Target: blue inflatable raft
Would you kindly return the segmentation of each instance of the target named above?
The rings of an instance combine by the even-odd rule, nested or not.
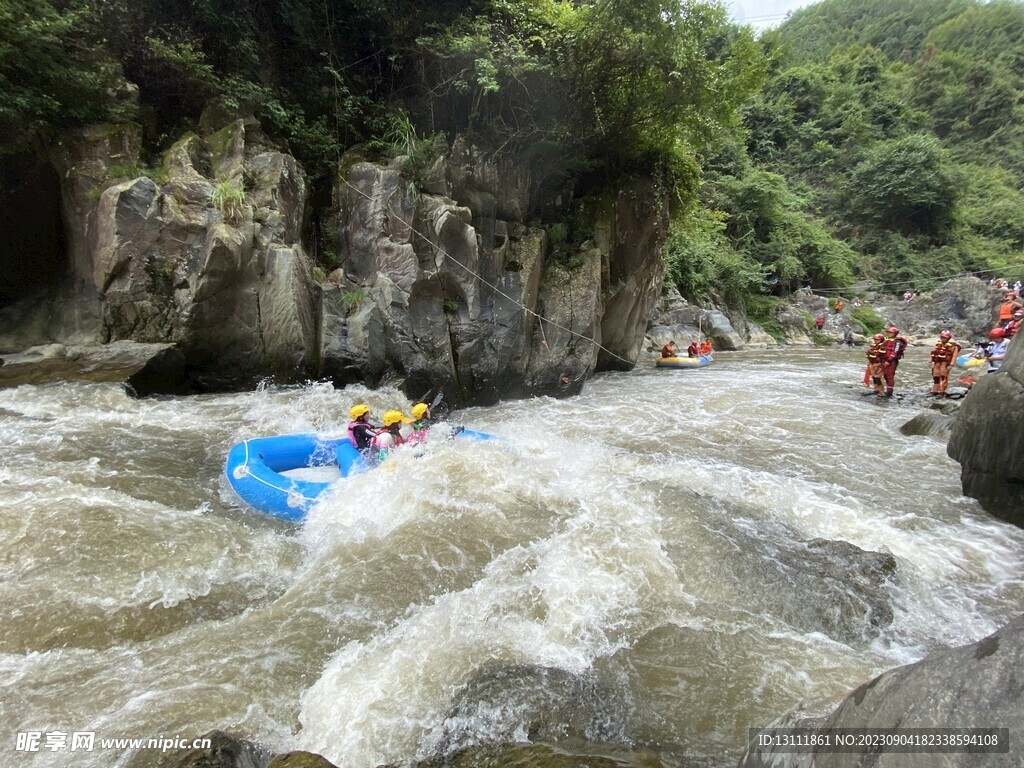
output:
[[[314,434],[294,434],[250,439],[233,446],[229,451],[225,467],[225,473],[228,483],[241,500],[258,511],[289,521],[300,522],[320,496],[338,481],[324,482],[288,476],[282,473],[299,469],[336,466],[341,479],[372,468],[346,437],[324,438]],[[479,440],[489,440],[491,435],[471,430],[459,430],[455,436]]]

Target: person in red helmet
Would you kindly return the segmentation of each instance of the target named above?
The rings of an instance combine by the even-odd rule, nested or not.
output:
[[[1009,342],[1004,328],[997,327],[990,330],[989,337],[994,343],[990,345],[986,353],[987,367],[987,372],[991,373],[996,371],[1000,368],[1005,357]]]
[[[952,340],[952,332],[945,330],[940,333],[938,342],[933,349],[930,356],[931,368],[933,383],[930,396],[939,397],[945,397],[948,384],[949,373],[961,349],[961,345]]]
[[[882,367],[884,358],[884,348],[885,336],[881,333],[876,333],[866,352],[867,364],[864,381],[866,386],[873,386],[875,394],[884,394],[884,384]]]
[[[894,389],[896,371],[906,349],[909,343],[907,339],[899,335],[899,328],[890,325],[883,343],[883,357],[882,370],[885,386],[884,397],[892,397]]]

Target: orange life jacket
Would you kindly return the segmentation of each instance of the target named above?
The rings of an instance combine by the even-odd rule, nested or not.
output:
[[[939,341],[931,352],[930,359],[932,363],[947,363],[952,364],[961,348],[959,344],[951,341]]]
[[[1014,300],[1008,300],[1001,305],[998,318],[1000,322],[1011,319],[1013,316],[1014,312],[1021,308],[1021,304]]]
[[[869,363],[881,363],[885,354],[885,341],[875,341],[866,351],[866,356]]]
[[[885,339],[882,343],[886,359],[891,357],[893,362],[898,361],[902,358],[905,350],[909,343],[905,338],[897,336],[897,337]]]

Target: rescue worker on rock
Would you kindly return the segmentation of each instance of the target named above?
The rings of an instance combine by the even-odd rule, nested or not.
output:
[[[1020,310],[1015,311],[1012,319],[1007,323],[1005,327],[1007,338],[1012,338],[1019,329],[1024,319],[1024,311]]]
[[[891,325],[887,330],[887,336],[883,342],[884,354],[882,366],[882,372],[886,387],[883,397],[892,397],[898,365],[909,343],[904,337],[899,336],[899,329]]]
[[[348,425],[348,436],[353,445],[363,454],[368,450],[376,433],[379,428],[369,423],[368,419],[371,409],[363,403],[352,406],[349,411],[350,421]]]
[[[1009,344],[1009,340],[1006,336],[1005,329],[996,327],[992,329],[989,334],[990,338],[994,343],[988,347],[986,352],[987,366],[987,372],[990,373],[997,371],[1001,366],[1005,357]]]
[[[881,333],[875,333],[872,342],[866,350],[867,364],[864,382],[866,386],[873,386],[875,393],[881,395],[885,391],[882,368],[885,352],[884,346],[885,336]]]
[[[696,340],[691,340],[691,341],[687,349],[687,354],[689,358],[695,358],[699,356],[700,352],[700,348]]]
[[[1019,300],[1016,292],[1009,292],[1000,307],[999,312],[997,325],[1004,328],[1013,318],[1015,313],[1023,308],[1024,306]]]
[[[401,435],[400,429],[403,422],[408,423],[412,420],[405,417],[399,410],[388,410],[381,416],[383,428],[379,429],[373,439],[370,448],[372,458],[379,462],[384,460],[392,449],[405,443],[405,439]]]
[[[952,340],[952,332],[945,330],[940,333],[939,340],[931,352],[930,358],[933,383],[930,396],[945,397],[948,384],[949,373],[962,347]]]
[[[674,340],[670,340],[661,350],[661,358],[667,358],[674,357],[678,354]],[[415,419],[415,413],[414,416]]]

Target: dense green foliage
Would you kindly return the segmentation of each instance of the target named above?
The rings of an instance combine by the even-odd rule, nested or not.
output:
[[[800,280],[823,289],[846,290],[860,280],[897,293],[907,288],[926,288],[968,269],[1006,277],[1024,277],[1024,195],[1024,6],[1017,0],[825,0],[798,12],[778,29],[761,38],[772,65],[767,84],[744,108],[744,130],[720,138],[702,159],[702,211],[677,227],[666,248],[670,277],[687,296],[711,294],[734,302],[758,271],[761,291],[785,294]],[[752,314],[764,308],[748,296],[746,302]]]
[[[295,154],[315,180],[326,183],[344,151],[359,145],[366,151],[403,150],[436,133],[477,135],[491,146],[544,159],[552,187],[583,179],[586,186],[609,185],[626,172],[650,174],[692,201],[697,175],[694,157],[711,135],[738,125],[738,106],[763,82],[763,58],[750,32],[730,27],[723,7],[690,0],[593,0],[439,0],[435,2],[360,0],[87,0],[0,0],[0,155],[29,152],[90,121],[132,118],[143,124],[147,149],[155,154],[198,122],[204,107],[213,102],[230,112],[253,112],[267,131]],[[137,104],[126,97],[125,81],[138,87]]]
[[[863,259],[864,274],[885,282],[904,281],[901,287],[929,287],[929,279],[969,269],[996,272],[1009,269],[1020,276],[1024,241],[1013,221],[1020,208],[1024,176],[1024,132],[1024,6],[1015,0],[985,3],[962,0],[828,0],[796,14],[772,39],[790,53],[759,98],[749,115],[751,156],[807,191],[810,204]],[[795,96],[791,83],[797,76],[820,85]],[[785,146],[764,142],[773,132],[785,135]],[[826,56],[820,46],[835,43]]]
[[[1024,6],[1016,0],[821,0],[755,42],[750,30],[730,25],[720,4],[695,0],[393,0],[37,0],[0,0],[0,158],[42,157],[53,140],[90,122],[132,119],[142,125],[146,150],[154,157],[199,121],[206,106],[255,115],[269,134],[300,159],[318,190],[327,190],[344,152],[356,147],[371,155],[409,154],[414,177],[443,138],[464,135],[545,169],[532,204],[568,251],[575,240],[570,199],[612,190],[627,175],[644,174],[676,193],[666,255],[669,279],[690,297],[713,296],[760,311],[771,305],[750,297],[791,291],[802,283],[839,290],[865,278],[895,291],[929,287],[935,280],[969,269],[1024,277]]]

